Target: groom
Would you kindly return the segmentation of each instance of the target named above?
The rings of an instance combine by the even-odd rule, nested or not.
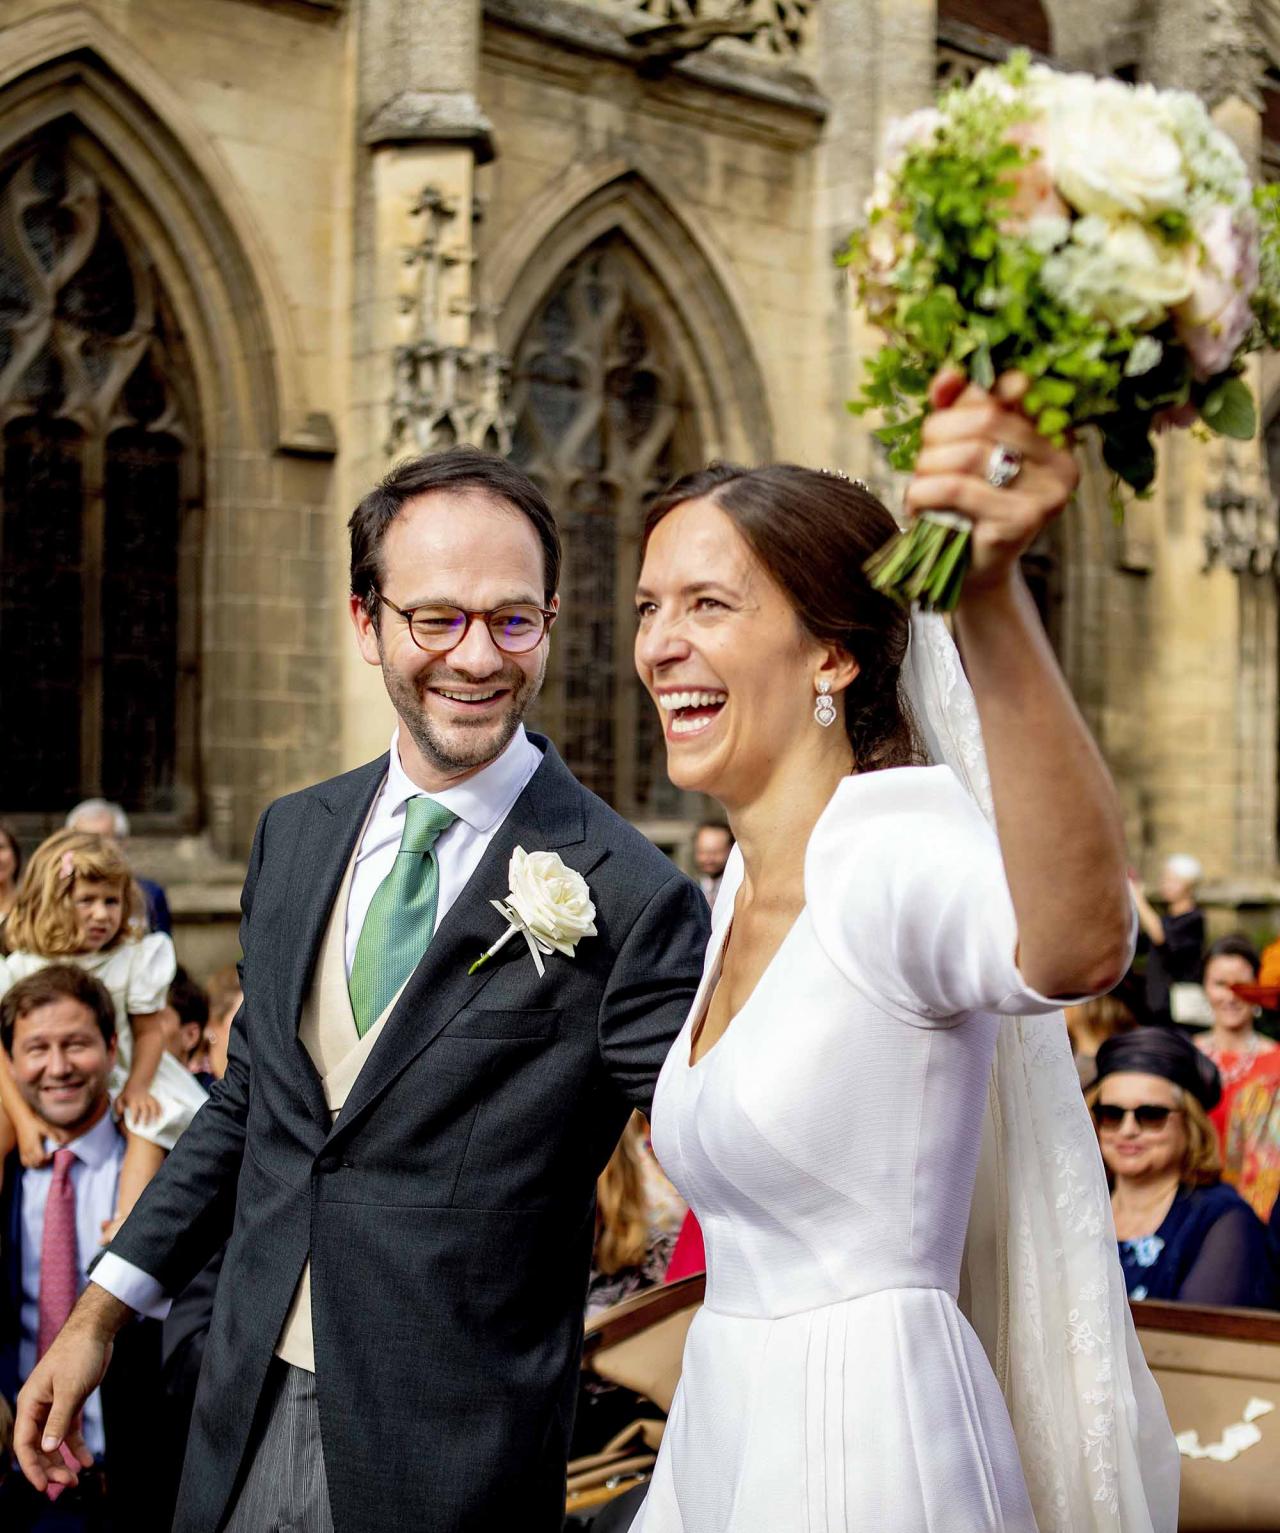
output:
[[[399,721],[387,756],[271,805],[258,824],[243,895],[243,1006],[233,1030],[227,1073],[102,1259],[81,1302],[21,1394],[15,1447],[33,1485],[64,1477],[58,1443],[86,1459],[75,1416],[105,1367],[112,1338],[135,1313],[159,1314],[230,1235],[202,1373],[175,1527],[185,1533],[413,1529],[442,1533],[559,1533],[593,1225],[593,1187],[633,1107],[647,1108],[657,1072],[696,989],[707,932],[702,897],[659,851],[575,781],[550,744],[520,726],[545,674],[561,555],[553,516],[536,486],[501,458],[461,447],[400,465],[351,517],[351,612],[362,657],[379,667]],[[468,968],[507,928],[490,902],[507,897],[514,849],[554,852],[588,883],[598,931],[536,965],[519,935],[473,975]]]

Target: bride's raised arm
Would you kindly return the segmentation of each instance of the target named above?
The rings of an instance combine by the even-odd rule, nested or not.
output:
[[[999,380],[993,395],[967,384],[959,373],[945,373],[935,380],[921,454],[904,502],[910,513],[938,509],[960,511],[973,520],[972,562],[956,617],[956,637],[976,700],[988,760],[1000,844],[1017,920],[1019,968],[1030,986],[1046,996],[1095,994],[1114,987],[1126,969],[1131,952],[1131,913],[1121,813],[1115,787],[1066,685],[1019,567],[1019,558],[1068,502],[1079,479],[1074,457],[1039,434],[1017,407],[1026,382],[1013,374]],[[1021,456],[1019,472],[1001,488],[988,481],[993,451],[1002,446]]]

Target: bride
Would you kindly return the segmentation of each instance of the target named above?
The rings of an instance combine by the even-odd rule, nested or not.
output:
[[[1018,409],[1022,380],[1002,378],[993,397],[947,374],[938,379],[907,509],[955,508],[974,520],[973,562],[955,624],[971,696],[939,619],[914,620],[868,585],[861,566],[894,529],[890,515],[857,483],[785,464],[748,471],[718,464],[678,482],[650,511],[638,597],[637,669],[662,715],[672,782],[722,802],[738,843],[719,895],[701,989],[656,1087],[653,1124],[656,1154],[702,1223],[708,1258],[706,1301],[693,1324],[661,1454],[632,1533],[1090,1533],[1173,1533],[1179,1461],[1158,1395],[1137,1349],[1118,1270],[1102,1172],[1058,1008],[1117,983],[1133,943],[1120,813],[1109,775],[1070,698],[1019,572],[1019,557],[1070,498],[1078,476],[1072,457],[1040,437]]]

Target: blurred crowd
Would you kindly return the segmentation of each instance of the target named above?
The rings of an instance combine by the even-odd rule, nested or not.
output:
[[[231,1023],[240,1005],[239,975],[233,966],[198,981],[177,964],[167,898],[161,886],[137,876],[128,862],[128,820],[119,806],[93,799],[73,808],[64,828],[39,845],[25,864],[14,829],[0,821],[0,1527],[7,1533],[102,1533],[169,1529],[202,1350],[212,1313],[218,1262],[199,1276],[163,1321],[139,1320],[122,1334],[105,1378],[86,1406],[81,1429],[97,1463],[73,1490],[39,1496],[12,1466],[9,1442],[16,1391],[66,1319],[102,1250],[224,1071]]]
[[[84,1429],[99,1466],[63,1497],[38,1496],[12,1468],[6,1440],[17,1389],[68,1314],[98,1254],[226,1067],[229,1030],[242,998],[234,967],[196,979],[177,964],[164,889],[137,876],[128,860],[128,821],[120,807],[96,800],[79,805],[25,863],[14,831],[0,821],[0,1523],[6,1533],[163,1529],[169,1524],[203,1350],[217,1291],[220,1255],[175,1302],[165,1321],[139,1320],[123,1336],[103,1385],[86,1408]],[[1194,858],[1171,857],[1153,894],[1132,886],[1140,936],[1136,966],[1115,994],[1066,1010],[1071,1047],[1110,1182],[1119,1254],[1131,1298],[1264,1308],[1280,1305],[1280,940],[1259,950],[1241,933],[1208,941]],[[696,1222],[657,1164],[644,1118],[635,1114],[599,1182],[587,1320],[634,1294],[702,1269],[702,1243]],[[716,899],[734,840],[723,822],[699,824],[687,855],[708,903]],[[597,1445],[632,1407],[597,1384],[587,1384],[575,1441]]]
[[[1176,855],[1166,861],[1153,897],[1133,879],[1134,904],[1140,930],[1137,962],[1114,994],[1066,1011],[1076,1063],[1092,1113],[1109,1179],[1120,1254],[1130,1297],[1258,1308],[1280,1308],[1280,1043],[1280,939],[1260,948],[1239,931],[1208,942],[1206,919],[1198,900],[1201,865],[1190,855]]]

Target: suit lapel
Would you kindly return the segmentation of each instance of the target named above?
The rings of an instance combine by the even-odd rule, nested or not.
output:
[[[303,1006],[315,969],[322,940],[347,867],[377,791],[386,775],[387,760],[385,756],[320,788],[305,799],[307,817],[299,831],[289,878],[290,907],[295,917],[286,927],[278,994],[281,1041],[287,1053],[296,1052],[301,1061],[308,1107],[327,1130],[331,1119],[316,1070],[297,1034]]]
[[[544,751],[544,760],[493,838],[472,878],[445,916],[386,1023],[381,1036],[351,1090],[330,1135],[330,1142],[348,1134],[367,1109],[487,982],[492,969],[468,976],[468,967],[503,929],[489,902],[508,893],[508,864],[515,848],[562,850],[585,840],[582,791],[549,742],[530,736]],[[567,858],[585,875],[591,868],[579,858]]]

